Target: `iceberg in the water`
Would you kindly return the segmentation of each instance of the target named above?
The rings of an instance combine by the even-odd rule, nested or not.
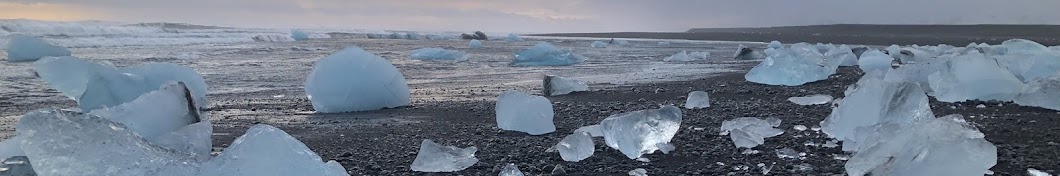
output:
[[[947,102],[956,102],[968,100],[990,100],[1011,101],[1023,89],[1024,85],[1019,79],[1005,68],[998,64],[998,61],[977,52],[972,52],[967,54],[958,56],[947,61],[941,70],[930,75],[928,79],[933,94],[938,101]]]
[[[928,102],[928,98],[919,85],[912,82],[888,82],[883,79],[883,73],[871,72],[860,79],[853,87],[853,92],[842,100],[838,107],[833,109],[830,115],[820,123],[822,131],[834,138],[844,141],[844,151],[856,151],[856,143],[871,141],[861,141],[856,136],[865,131],[859,129],[883,123],[902,125],[911,124],[934,117]]]
[[[258,35],[251,38],[255,41],[262,42],[286,42],[295,41],[294,39],[289,36],[283,35]]]
[[[510,42],[518,42],[525,41],[518,35],[513,33],[509,33],[507,37],[506,36],[505,41]]]
[[[824,104],[828,103],[832,101],[833,97],[829,95],[817,94],[816,95],[812,95],[801,97],[791,97],[787,99],[790,102],[800,105],[813,105]]]
[[[569,135],[565,137],[555,146],[556,150],[560,153],[561,158],[566,161],[577,162],[585,159],[593,155],[595,150],[595,146],[589,132],[579,131],[575,131],[574,133]]]
[[[500,129],[524,132],[534,135],[539,135],[554,132],[556,128],[553,121],[554,112],[551,102],[544,97],[531,95],[517,90],[509,90],[502,93],[498,98],[496,105],[496,117],[497,125]]]
[[[739,60],[751,60],[764,59],[768,56],[762,53],[749,48],[741,44],[737,49],[737,50],[734,55],[734,59]]]
[[[25,35],[19,34],[8,35],[9,40],[7,46],[8,62],[28,62],[35,61],[44,57],[49,57],[70,56],[71,52],[63,47],[52,45],[40,39]]]
[[[743,117],[735,119],[723,121],[722,125],[720,128],[722,135],[729,135],[731,140],[733,141],[736,147],[748,148],[752,148],[759,145],[764,144],[764,138],[773,137],[785,133],[782,129],[773,128],[780,125],[781,120],[776,118],[770,118],[765,120],[753,117]]]
[[[782,43],[778,41],[774,41],[776,40],[772,41],[768,44],[767,48],[780,49],[784,47]]]
[[[1056,110],[1060,110],[1060,73],[1051,77],[1042,77],[1031,81],[1026,85],[1015,99],[1015,103],[1025,106],[1034,106]]]
[[[589,91],[588,84],[583,81],[550,75],[546,75],[543,82],[544,96],[552,96],[563,95],[575,92],[585,91]]]
[[[827,63],[823,55],[818,52],[815,48],[809,47],[801,47],[797,44],[787,49],[779,49],[774,51],[764,60],[758,65],[751,69],[745,76],[746,80],[752,82],[771,85],[777,85],[796,86],[815,81],[827,79],[837,68],[839,64],[831,64]]]
[[[867,144],[846,162],[845,167],[847,174],[854,176],[860,176],[868,174],[889,176],[912,175],[983,175],[993,166],[997,163],[997,148],[983,137],[986,136],[970,124],[960,115],[955,114],[939,118],[931,118],[921,122],[902,127],[889,126],[884,123],[875,127],[876,137],[872,144]]]
[[[710,99],[708,93],[703,91],[693,91],[688,94],[685,104],[685,108],[687,109],[691,109],[708,108],[710,105]]]
[[[303,175],[338,176],[347,175],[344,169],[334,169],[323,161],[319,155],[312,151],[304,144],[280,129],[268,125],[260,124],[253,126],[243,135],[238,138],[219,155],[202,164],[198,176],[244,176],[267,175]]]
[[[307,40],[309,39],[309,35],[305,32],[301,30],[300,30],[295,29],[291,30],[291,38],[296,41],[302,41]]]
[[[600,124],[607,146],[619,150],[626,156],[631,159],[635,159],[639,158],[644,154],[649,154],[653,153],[657,150],[661,150],[665,152],[673,147],[669,143],[679,130],[682,119],[682,113],[679,108],[672,106],[664,106],[658,109],[643,110],[613,115],[606,118]]]
[[[473,165],[479,161],[475,156],[477,148],[473,146],[466,148],[458,148],[454,146],[444,146],[436,143],[428,139],[424,139],[421,144],[418,153],[411,166],[411,170],[422,172],[453,172],[463,170]]]
[[[453,50],[448,50],[440,48],[422,48],[411,51],[409,57],[413,59],[420,60],[446,60],[459,62],[469,60],[464,52]]]
[[[600,41],[595,41],[591,43],[591,47],[596,48],[605,48],[607,47],[607,43]]]
[[[521,171],[519,169],[515,164],[510,163],[506,165],[498,175],[499,176],[524,176],[524,173]]]
[[[878,50],[870,50],[864,52],[859,58],[857,64],[861,70],[865,72],[884,71],[891,69],[892,65],[893,58],[890,56]]]
[[[50,85],[67,96],[77,100],[80,108],[84,111],[88,111],[105,107],[116,106],[133,100],[145,93],[153,91],[172,81],[183,82],[191,92],[195,100],[195,104],[202,108],[207,107],[205,98],[207,87],[205,79],[194,70],[184,66],[167,63],[150,63],[136,67],[119,68],[93,63],[78,58],[66,56],[68,57],[47,57],[34,63],[38,75]]]
[[[536,45],[528,49],[518,52],[514,54],[514,60],[512,61],[512,65],[517,66],[554,66],[571,65],[583,62],[588,59],[582,55],[576,54],[569,50],[562,50],[546,42],[541,42]]]
[[[481,41],[480,41],[476,39],[472,39],[469,43],[469,48],[478,48],[482,47],[482,45]]]
[[[305,87],[306,93],[316,111],[327,113],[374,110],[384,108],[389,108],[408,105],[410,101],[410,92],[403,75],[398,69],[385,59],[355,47],[350,47],[328,56],[318,61],[306,80]]]

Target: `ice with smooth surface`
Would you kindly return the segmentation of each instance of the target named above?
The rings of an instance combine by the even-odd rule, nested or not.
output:
[[[211,138],[213,134],[212,124],[208,121],[204,120],[204,121],[188,125],[177,130],[151,138],[146,139],[150,142],[165,148],[191,154],[193,158],[199,161],[205,161],[211,157],[212,144],[212,140]]]
[[[473,165],[479,161],[475,156],[477,148],[473,146],[466,148],[458,148],[454,146],[444,146],[436,143],[428,139],[424,139],[421,144],[418,153],[411,166],[412,171],[427,172],[453,172],[463,170]]]
[[[1030,81],[1021,91],[1014,101],[1017,104],[1025,106],[1033,106],[1056,110],[1060,110],[1060,73],[1051,77],[1043,77]]]
[[[552,91],[547,94],[549,96],[563,95],[575,92],[589,91],[588,84],[584,81],[561,77],[557,76],[547,76],[546,79],[550,79],[547,85],[550,86],[546,90]]]
[[[870,50],[863,53],[858,60],[857,64],[862,71],[868,72],[881,71],[885,71],[891,69],[892,65],[893,58],[889,55],[882,52],[878,50]]]
[[[150,63],[136,67],[128,67],[120,68],[94,63],[74,57],[49,57],[41,59],[34,63],[38,75],[50,85],[72,99],[77,100],[80,108],[85,111],[115,106],[134,100],[141,95],[158,89],[162,86],[172,81],[183,82],[191,92],[199,108],[205,108],[207,104],[205,97],[207,90],[205,79],[194,70],[185,66],[168,63]]]
[[[967,54],[958,56],[947,61],[941,70],[928,76],[928,81],[936,99],[943,102],[958,102],[968,100],[988,100],[1011,101],[1023,89],[1024,85],[1019,79],[1005,68],[998,64],[998,61],[977,52],[972,52]]]
[[[902,127],[891,126],[884,124],[875,126],[878,137],[873,144],[868,144],[852,156],[844,166],[848,174],[854,176],[868,175],[892,175],[896,176],[907,175],[982,175],[997,163],[997,148],[984,138],[984,134],[963,119],[961,115],[954,114],[945,117],[926,119],[922,122]]]
[[[22,137],[18,136],[14,136],[10,138],[2,141],[0,141],[0,158],[9,158],[13,156],[24,156],[26,155],[22,148]]]
[[[242,136],[237,139],[219,155],[204,163],[198,175],[203,176],[246,176],[269,175],[313,175],[330,176],[342,175],[346,173],[333,173],[332,168],[323,161],[319,155],[312,151],[304,144],[280,129],[268,125],[260,124],[253,126]]]
[[[575,131],[574,133],[569,135],[565,137],[556,145],[556,149],[559,151],[560,155],[563,160],[573,162],[577,162],[592,156],[595,150],[595,146],[589,132],[579,131]]]
[[[409,57],[413,59],[420,60],[444,60],[460,62],[469,60],[464,52],[453,50],[448,50],[440,48],[422,48],[411,51]]]
[[[785,132],[781,129],[773,128],[780,125],[780,119],[774,118],[762,119],[754,117],[743,117],[735,119],[723,121],[720,130],[722,131],[722,135],[729,135],[736,147],[751,148],[765,143],[764,139],[767,138],[777,136]]]
[[[708,93],[703,91],[693,91],[688,94],[685,104],[685,108],[687,109],[691,109],[708,108],[710,105],[710,101]]]
[[[478,48],[482,47],[482,42],[476,39],[472,39],[469,43],[469,48]]]
[[[401,72],[387,60],[356,47],[349,47],[343,50],[328,56],[318,61],[306,80],[305,87],[306,93],[316,111],[327,113],[374,110],[384,108],[391,108],[410,104],[410,92],[405,79]]]
[[[558,66],[578,64],[583,62],[588,59],[584,56],[576,54],[569,50],[562,50],[557,48],[551,44],[546,42],[541,42],[532,47],[514,54],[514,60],[512,61],[512,65],[517,66]]]
[[[1037,78],[1053,76],[1060,70],[1060,54],[1053,51],[1044,46],[1033,41],[1021,39],[1013,39],[1003,42],[1001,46],[1005,47],[1009,51],[1002,55],[996,56],[999,63],[1011,72],[1018,78],[1024,82],[1028,82]]]
[[[517,166],[514,164],[510,163],[506,165],[499,174],[499,176],[524,176],[524,173],[519,170],[518,166]]]
[[[591,47],[596,48],[605,48],[607,47],[607,43],[606,43],[602,41],[595,41],[591,43]]]
[[[831,61],[838,61],[840,64],[840,66],[854,66],[858,64],[858,58],[851,48],[845,45],[842,45],[838,47],[834,47],[829,50],[824,54],[826,58]]]
[[[16,132],[18,136],[23,137],[23,149],[39,175],[194,175],[200,165],[188,154],[166,149],[150,143],[123,125],[98,116],[68,111],[49,109],[33,111],[25,115],[16,126]]]
[[[184,84],[179,82],[170,82],[157,90],[144,94],[133,100],[120,105],[90,111],[90,114],[96,115],[124,125],[132,131],[147,139],[151,139],[163,134],[175,131],[188,125],[199,122],[203,120],[198,110],[193,102],[189,102],[190,94]]]
[[[767,48],[780,49],[784,47],[782,43],[778,41],[774,41],[776,40],[772,41],[768,44]]]
[[[827,63],[823,55],[815,49],[811,47],[797,47],[797,43],[790,48],[775,50],[764,60],[758,65],[754,67],[745,74],[745,79],[748,81],[762,84],[775,85],[796,86],[811,82],[827,79],[838,68],[838,64],[831,65]]]
[[[296,41],[302,41],[307,40],[310,38],[308,34],[305,32],[304,31],[295,29],[296,30],[291,30],[291,38]]]
[[[518,35],[513,33],[509,33],[507,37],[506,36],[505,41],[510,42],[518,42],[525,41]]]
[[[28,62],[35,61],[44,57],[70,56],[71,52],[63,47],[52,45],[40,39],[25,35],[19,34],[14,34],[6,36],[9,40],[7,46],[8,62]]]
[[[648,175],[646,170],[642,168],[638,168],[633,170],[632,170],[628,172],[628,175],[633,176],[648,176]]]
[[[552,105],[550,101],[544,97],[532,95],[516,90],[509,90],[504,92],[498,97],[496,105],[496,117],[497,125],[500,129],[524,132],[534,135],[538,135],[550,133],[556,130],[553,120],[554,113]]]
[[[882,73],[874,72],[863,76],[854,86],[854,91],[842,100],[838,107],[834,108],[829,116],[820,123],[823,132],[836,139],[844,141],[844,150],[853,152],[860,141],[856,136],[860,135],[858,129],[883,123],[889,123],[899,125],[913,124],[923,120],[933,118],[933,114],[928,103],[928,98],[919,85],[912,82],[899,82],[895,83],[884,81]]]
[[[671,140],[678,131],[682,120],[682,113],[679,108],[672,106],[664,106],[658,109],[643,110],[613,115],[606,118],[600,124],[607,146],[619,150],[630,159],[635,159],[639,158],[644,154],[650,154],[661,148],[659,146],[668,145]]]
[[[790,102],[800,105],[811,105],[826,104],[832,101],[833,97],[829,95],[819,94],[814,94],[816,95],[812,95],[801,97],[791,97],[787,99]]]
[[[601,137],[603,136],[603,132],[600,126],[601,125],[590,125],[588,126],[584,126],[579,128],[574,131],[574,133],[584,132],[588,133],[591,137]]]

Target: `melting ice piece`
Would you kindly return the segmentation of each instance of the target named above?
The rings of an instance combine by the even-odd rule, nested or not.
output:
[[[637,168],[637,169],[632,170],[628,172],[628,175],[633,176],[648,176],[647,172],[646,170],[641,168]]]
[[[689,54],[685,51],[683,51],[663,59],[664,61],[671,62],[688,62],[696,60],[696,58],[694,58],[688,55]]]
[[[758,65],[751,69],[745,76],[746,80],[752,82],[771,85],[777,85],[796,86],[815,81],[828,79],[826,78],[837,70],[838,64],[827,64],[823,55],[819,53],[812,46],[802,47],[797,44],[787,49],[779,49],[774,51],[764,60]]]
[[[199,161],[205,161],[211,157],[210,153],[212,149],[212,135],[213,133],[211,121],[204,120],[204,121],[189,125],[174,131],[151,138],[147,139],[150,142],[165,148],[187,153],[191,154],[193,158]]]
[[[861,70],[865,72],[884,71],[891,69],[891,64],[894,59],[890,56],[878,50],[870,50],[864,52],[859,58],[857,64]]]
[[[512,65],[517,66],[554,66],[571,65],[583,62],[588,59],[582,55],[576,54],[569,50],[561,50],[546,42],[541,42],[536,45],[528,49],[515,53]]]
[[[349,176],[349,174],[347,170],[339,163],[333,160],[330,160],[324,164],[328,166],[328,170],[325,175],[334,176]]]
[[[1024,85],[1021,81],[1005,68],[999,65],[997,60],[976,52],[973,52],[948,60],[941,70],[928,76],[930,87],[938,101],[947,102],[955,102],[978,99],[981,100],[990,100],[1011,101],[1023,89]]]
[[[22,148],[22,137],[18,136],[14,136],[1,142],[0,143],[0,158],[9,158],[15,156],[24,156],[26,155]]]
[[[1060,73],[1051,77],[1046,77],[1038,78],[1029,82],[1026,87],[1024,87],[1020,93],[1015,99],[1015,103],[1025,106],[1034,106],[1056,110],[1060,110],[1060,84]]]
[[[199,108],[205,108],[207,103],[205,97],[207,86],[204,78],[191,68],[169,63],[150,63],[137,67],[114,68],[110,66],[93,63],[74,57],[50,57],[44,58],[34,63],[38,75],[50,85],[67,96],[77,100],[80,107],[84,112],[105,107],[116,106],[133,100],[144,94],[155,90],[171,81],[183,82],[191,92]]]
[[[469,43],[469,48],[478,48],[482,47],[482,45],[481,41],[480,41],[476,39],[472,39]]]
[[[262,42],[286,42],[295,41],[294,39],[289,36],[283,35],[258,35],[251,38],[255,41]]]
[[[3,160],[0,164],[0,175],[9,176],[35,176],[37,175],[33,168],[31,163],[28,157],[24,156],[12,156],[14,157],[9,157]]]
[[[739,45],[738,49],[737,50],[734,55],[734,59],[739,60],[753,60],[764,59],[767,57],[766,55],[761,53],[762,52],[755,51],[743,45]]]
[[[687,100],[686,98],[685,107],[687,109],[693,109],[706,108],[710,106],[710,101],[709,96],[707,92],[699,91],[694,91],[689,93]]]
[[[702,51],[700,52],[690,52],[689,51],[688,56],[694,59],[697,59],[704,60],[710,57],[711,55],[711,53],[707,51]]]
[[[658,109],[653,109],[636,111],[609,116],[600,123],[604,136],[606,144],[610,147],[619,150],[630,159],[635,159],[639,158],[644,154],[650,154],[659,149],[660,144],[668,144],[679,129],[682,118],[682,113],[680,109],[673,106],[664,106]]]
[[[780,49],[784,47],[782,43],[778,41],[774,41],[776,40],[772,41],[768,44],[767,48]]]
[[[309,35],[305,32],[300,30],[294,29],[292,30],[291,31],[291,38],[296,41],[300,41],[309,40]]]
[[[591,125],[587,126],[584,126],[579,128],[574,131],[574,133],[584,132],[589,133],[590,136],[593,137],[601,137],[603,136],[603,132],[600,126],[601,125]]]
[[[577,162],[592,156],[595,150],[595,146],[589,132],[575,131],[574,133],[567,136],[562,139],[556,146],[556,148],[559,152],[562,159],[566,161]]]
[[[1012,39],[1002,43],[1002,46],[1008,49],[1008,53],[996,57],[999,63],[1015,75],[1016,77],[1025,82],[1029,82],[1037,78],[1054,76],[1060,68],[1060,54],[1054,51],[1049,49],[1044,46],[1033,41],[1021,39]]]
[[[788,98],[788,101],[792,102],[799,105],[811,105],[826,104],[832,101],[833,97],[829,95],[817,94],[816,95],[812,95],[801,97],[792,97]]]
[[[92,110],[90,113],[124,125],[144,138],[151,139],[163,134],[175,131],[188,125],[205,120],[201,115],[196,106],[191,100],[191,94],[183,82],[169,82],[157,90],[144,94],[133,100],[120,105],[101,109]]]
[[[596,48],[605,48],[607,47],[607,43],[600,41],[595,41],[591,43],[591,47]]]
[[[518,35],[513,33],[509,33],[507,37],[504,39],[508,42],[518,42],[525,41]]]
[[[1053,176],[1050,174],[1045,172],[1032,168],[1028,168],[1027,171],[1029,176]]]
[[[70,56],[71,52],[63,47],[52,45],[42,40],[30,36],[19,34],[8,35],[9,40],[7,46],[8,62],[28,62],[35,61],[44,57]]]
[[[543,84],[544,95],[549,96],[565,95],[574,92],[589,91],[588,84],[583,81],[550,75],[546,75]]]
[[[440,48],[422,48],[411,51],[409,57],[413,59],[420,60],[447,60],[459,62],[469,60],[464,52],[453,50],[448,50]]]
[[[630,45],[631,43],[629,41],[621,39],[615,39],[614,42],[615,43],[619,45]],[[1060,50],[1059,48],[1058,50]]]
[[[514,164],[510,163],[508,164],[507,164],[499,174],[499,176],[524,176],[524,173],[520,171],[518,167]]]
[[[466,148],[459,148],[452,146],[443,146],[425,138],[421,143],[419,151],[411,166],[412,171],[427,172],[453,172],[463,170],[473,165],[479,161],[473,154],[478,150],[474,146]]]
[[[241,176],[264,175],[325,175],[329,176],[340,175],[345,175],[345,172],[339,173],[333,173],[332,167],[325,163],[320,157],[301,142],[279,129],[268,125],[261,124],[250,127],[245,134],[237,139],[219,155],[204,163],[198,175],[203,176]]]
[[[884,124],[874,126],[879,138],[872,144],[868,144],[852,156],[844,166],[849,175],[856,176],[866,175],[868,172],[872,175],[981,175],[997,163],[997,148],[992,144],[984,139],[984,134],[964,120],[962,116],[956,114],[938,118],[926,119],[922,122],[902,127],[891,126]]]
[[[775,150],[776,154],[778,158],[799,158],[799,152],[795,151],[794,149],[788,148],[782,148],[784,149]]]
[[[555,128],[553,120],[554,113],[551,102],[544,97],[531,95],[517,90],[509,90],[502,93],[498,98],[496,105],[496,117],[497,125],[500,129],[524,132],[534,135],[539,135],[554,132]]]
[[[844,98],[842,102],[838,107],[833,109],[830,115],[820,124],[824,133],[837,139],[844,141],[844,151],[856,151],[857,142],[862,142],[857,137],[856,129],[883,123],[890,123],[904,125],[916,123],[925,119],[929,119],[934,117],[928,102],[928,98],[918,84],[910,82],[903,82],[895,83],[884,81],[882,73],[872,72],[862,77],[855,85],[855,89],[851,94]]]
[[[842,45],[838,47],[832,48],[827,52],[825,54],[826,59],[830,61],[838,61],[840,64],[840,66],[853,66],[857,65],[858,61],[858,57],[852,50],[848,45]]]
[[[51,109],[32,111],[22,117],[16,128],[17,135],[23,138],[23,149],[32,162],[34,169],[41,175],[194,175],[200,164],[188,154],[163,148],[150,143],[123,125],[98,116],[74,112]]]
[[[742,117],[736,119],[724,121],[719,129],[722,131],[722,135],[728,134],[737,147],[752,148],[759,145],[764,144],[764,138],[772,137],[785,133],[782,129],[773,128],[780,125],[780,119],[772,118],[765,120],[753,117]]]
[[[305,87],[306,93],[316,111],[327,113],[374,110],[384,108],[389,108],[408,105],[410,101],[410,93],[404,77],[398,69],[385,59],[355,47],[349,47],[343,50],[323,58],[316,63],[313,70],[306,80]]]

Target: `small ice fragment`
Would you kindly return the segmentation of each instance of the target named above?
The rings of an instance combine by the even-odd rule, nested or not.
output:
[[[774,128],[779,125],[779,119],[775,123],[771,123],[770,120],[764,120],[752,117],[743,117],[735,119],[724,121],[720,129],[724,134],[728,134],[737,147],[750,148],[763,144],[765,138],[771,137],[783,134],[783,130]]]
[[[710,106],[710,101],[708,93],[703,91],[694,91],[689,93],[685,103],[685,108],[688,109],[693,109],[706,108]]]
[[[637,168],[637,169],[632,170],[628,172],[628,175],[633,176],[648,176],[646,170],[641,168]]]
[[[974,107],[978,108],[986,108],[986,106],[982,104],[978,104],[978,105]]]
[[[566,175],[566,170],[565,170],[563,165],[559,164],[557,164],[551,172],[551,175]]]
[[[804,131],[807,130],[807,127],[803,125],[797,125],[793,126],[793,129],[800,131]]]
[[[603,136],[603,132],[600,126],[601,125],[591,125],[587,126],[584,126],[579,128],[574,131],[574,133],[585,132],[590,133],[588,134],[592,137],[601,137]]]
[[[592,156],[595,150],[595,146],[591,137],[590,137],[588,132],[579,132],[577,131],[573,134],[571,134],[563,138],[555,147],[559,152],[562,159],[566,161],[577,162]]]
[[[469,48],[478,48],[482,47],[482,45],[481,41],[480,41],[476,39],[472,39],[469,43]]]
[[[636,161],[644,162],[646,163],[650,163],[651,161],[650,159],[645,157],[640,157],[642,158],[637,158]]]
[[[765,56],[767,55],[762,53],[746,47],[743,45],[739,45],[739,46],[733,57],[734,59],[739,60],[753,60],[764,59],[768,56]]]
[[[553,121],[554,112],[551,102],[544,97],[531,95],[517,90],[509,90],[504,92],[497,98],[495,111],[497,125],[500,129],[524,132],[534,135],[539,135],[554,132],[556,128]]]
[[[788,101],[792,102],[799,105],[811,105],[826,104],[832,101],[833,97],[829,95],[817,94],[816,95],[812,95],[801,97],[792,97],[788,98]]]
[[[607,47],[607,43],[600,41],[595,41],[591,43],[591,47],[596,48],[605,48]]]
[[[672,106],[664,106],[658,109],[643,110],[613,115],[605,119],[600,123],[604,136],[606,144],[612,148],[618,149],[630,159],[634,159],[638,158],[644,154],[650,154],[659,149],[657,144],[665,144],[670,142],[670,141],[680,128],[680,124],[682,120],[682,114],[680,109]]]
[[[63,47],[52,45],[40,39],[21,34],[8,35],[9,40],[7,46],[8,62],[28,62],[35,61],[44,57],[49,57],[70,56],[71,52]]]
[[[517,66],[558,66],[578,64],[588,59],[584,56],[576,54],[569,50],[562,50],[546,42],[541,42],[532,47],[514,54],[514,60],[512,61],[512,65]]]
[[[317,61],[312,71],[305,82],[305,92],[317,112],[330,113],[374,110],[384,108],[389,108],[408,105],[410,101],[410,92],[404,76],[398,69],[387,60],[356,47],[349,47]]]
[[[307,40],[309,39],[309,35],[305,32],[301,30],[293,29],[291,31],[291,38],[295,40],[296,41],[302,41]]]
[[[510,163],[506,165],[499,174],[498,176],[524,176],[524,173],[519,170],[518,166],[512,163]]]
[[[440,48],[422,48],[411,51],[409,58],[419,60],[444,60],[460,62],[463,61],[467,61],[468,59],[465,53],[460,51],[452,50],[448,50]]]
[[[543,88],[545,96],[552,96],[563,95],[568,94],[573,92],[590,91],[587,83],[583,81],[556,76],[550,75],[546,75],[543,82]]]
[[[767,48],[770,48],[779,49],[784,47],[782,43],[778,41],[774,40],[775,41],[771,41],[768,45]]]
[[[433,142],[432,140],[424,139],[421,144],[419,151],[411,166],[412,171],[427,172],[453,172],[463,170],[473,165],[479,161],[473,154],[478,150],[474,146],[466,148],[459,148],[452,146],[444,146]]]
[[[821,147],[831,148],[838,147],[838,140],[828,140],[830,141],[826,141],[826,143],[820,146],[823,146]]]
[[[1025,85],[1005,67],[999,64],[999,60],[976,52],[958,56],[945,62],[942,69],[928,76],[928,82],[935,98],[939,101],[946,102],[955,102],[978,99],[979,100],[988,100],[1011,101],[1024,89]]]
[[[682,51],[673,55],[663,59],[664,61],[671,62],[688,62],[696,60],[696,58],[689,56],[689,55],[686,51]]]
[[[1060,72],[1056,75],[1048,77],[1043,77],[1032,80],[1022,89],[1020,93],[1015,99],[1015,103],[1025,106],[1033,106],[1056,110],[1060,110],[1060,97],[1060,85]]]
[[[1029,168],[1027,169],[1028,175],[1033,176],[1052,176],[1051,174],[1038,170],[1034,168]]]
[[[780,158],[784,159],[785,158],[793,158],[791,159],[797,158],[799,157],[799,153],[796,151],[790,148],[784,148],[775,151],[777,156]]]
[[[509,33],[507,37],[506,36],[505,41],[510,42],[518,42],[525,41],[518,35],[513,33]]]

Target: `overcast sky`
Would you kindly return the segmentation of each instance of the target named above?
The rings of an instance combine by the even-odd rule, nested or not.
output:
[[[1060,0],[794,0],[447,0],[183,0],[0,0],[0,18],[18,18],[52,20],[99,20],[129,22],[175,22],[242,27],[310,28],[337,28],[454,31],[477,30],[515,32],[593,32],[616,31],[683,31],[695,27],[755,27],[846,23],[895,24],[979,24],[990,23],[1013,24],[1060,24]]]

